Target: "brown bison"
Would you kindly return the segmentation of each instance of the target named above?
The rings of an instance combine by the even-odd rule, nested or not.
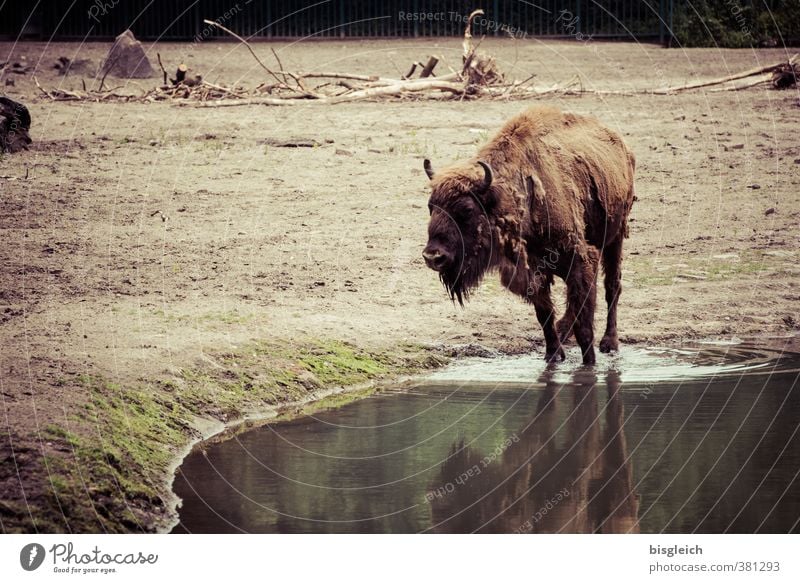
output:
[[[17,152],[27,148],[32,141],[29,135],[31,120],[30,115],[26,107],[22,104],[0,95],[0,154]]]
[[[582,351],[584,364],[594,364],[593,332],[598,264],[602,257],[608,310],[606,331],[599,346],[602,353],[618,349],[616,314],[621,285],[622,240],[628,235],[627,220],[635,198],[633,181],[635,158],[619,136],[593,119],[544,107],[533,107],[510,120],[471,160],[434,172],[428,159],[423,166],[431,182],[429,240],[422,254],[427,265],[437,273],[452,299],[462,305],[487,272],[498,269],[503,286],[532,304],[544,333],[547,360],[564,360],[562,344],[573,332]],[[567,312],[556,325],[550,290],[554,275],[564,279],[567,289]]]

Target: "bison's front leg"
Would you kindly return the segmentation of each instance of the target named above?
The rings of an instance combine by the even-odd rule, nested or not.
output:
[[[596,281],[599,253],[593,247],[588,247],[582,252],[576,251],[571,269],[566,279],[567,291],[568,312],[574,315],[573,331],[577,342],[581,349],[584,364],[595,364],[595,354],[593,344],[593,324],[596,302]]]
[[[548,362],[564,361],[565,355],[555,328],[555,312],[550,293],[549,286],[545,289],[541,289],[532,299],[535,309],[537,319],[541,326],[543,331],[545,342],[545,360]]]

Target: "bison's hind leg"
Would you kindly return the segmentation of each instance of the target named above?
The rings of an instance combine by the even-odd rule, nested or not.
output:
[[[582,351],[583,363],[587,365],[595,363],[593,324],[596,302],[596,282],[599,259],[597,249],[588,246],[583,254],[575,253],[572,267],[566,279],[567,289],[567,312],[575,315],[573,330],[577,342]]]
[[[569,304],[567,304],[567,309],[563,316],[556,322],[556,329],[561,343],[567,343],[573,334],[573,327],[575,323],[575,316],[571,312],[569,308]]]
[[[608,308],[607,322],[605,333],[600,342],[599,347],[600,351],[606,353],[618,350],[619,345],[617,327],[617,306],[621,288],[621,269],[623,237],[620,235],[615,241],[605,246],[602,253],[603,268],[604,272],[605,296]]]

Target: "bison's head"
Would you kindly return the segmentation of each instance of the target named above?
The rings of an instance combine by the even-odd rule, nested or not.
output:
[[[489,218],[493,205],[492,186],[493,174],[489,165],[481,161],[474,165],[451,168],[435,174],[428,159],[424,161],[425,171],[431,180],[432,192],[428,204],[430,215],[427,244],[422,254],[428,267],[438,272],[441,280],[453,300],[463,305],[463,300],[468,298],[470,291],[478,285],[483,275],[491,265],[493,247],[491,223]]]

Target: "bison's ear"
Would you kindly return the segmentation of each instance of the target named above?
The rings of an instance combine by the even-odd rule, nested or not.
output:
[[[428,178],[432,180],[434,176],[434,171],[433,171],[431,163],[429,159],[425,159],[423,165]]]
[[[534,204],[538,201],[544,201],[544,188],[539,178],[533,175],[529,175],[525,177],[525,185],[528,198],[528,202],[529,206]]]

